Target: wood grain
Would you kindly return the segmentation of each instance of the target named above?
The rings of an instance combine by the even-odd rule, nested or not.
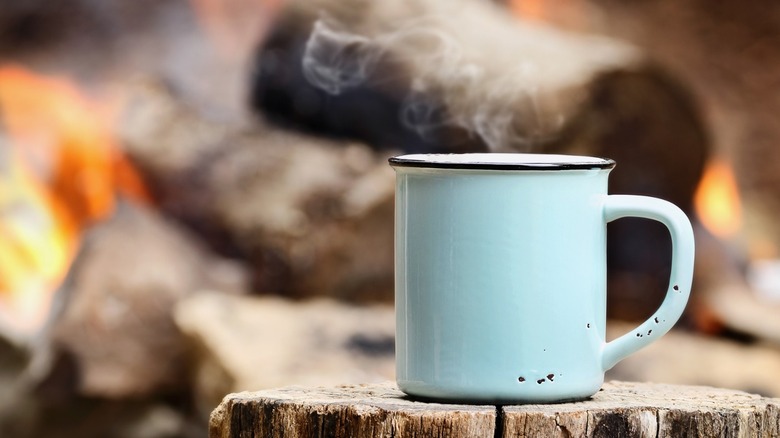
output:
[[[705,437],[717,436],[738,437],[768,437],[780,435],[780,399],[772,399],[737,391],[707,387],[619,382],[605,383],[602,390],[587,401],[559,404],[502,406],[425,403],[409,399],[391,383],[315,388],[294,387],[256,392],[229,394],[211,415],[210,438],[257,437],[416,437],[420,436],[451,437]]]

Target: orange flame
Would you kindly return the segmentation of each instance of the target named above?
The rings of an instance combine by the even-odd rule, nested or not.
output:
[[[551,24],[557,27],[567,29],[588,32],[592,30],[592,23],[595,17],[593,8],[583,0],[509,0],[508,5],[513,15],[525,21],[530,21]]]
[[[546,13],[544,4],[544,0],[510,0],[510,8],[515,15],[522,18],[535,21],[543,21],[546,17]]]
[[[695,208],[698,216],[705,227],[718,237],[725,238],[733,237],[740,231],[742,224],[742,208],[735,176],[730,165],[722,159],[714,159],[707,165],[694,197]]]
[[[52,294],[66,274],[79,243],[81,230],[94,221],[107,217],[114,209],[118,192],[138,200],[148,200],[149,196],[139,176],[131,165],[120,153],[110,134],[106,108],[99,106],[85,97],[69,82],[63,79],[42,77],[20,67],[0,65],[0,233],[0,315],[17,330],[28,331],[40,326],[48,312]]]

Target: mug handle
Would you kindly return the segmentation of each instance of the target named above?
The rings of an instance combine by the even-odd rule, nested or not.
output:
[[[695,250],[692,227],[686,215],[674,204],[660,199],[645,196],[625,195],[610,195],[605,198],[604,209],[604,216],[606,223],[624,217],[637,217],[655,220],[665,225],[670,232],[672,245],[672,261],[669,287],[661,305],[651,317],[633,330],[604,345],[601,363],[604,371],[610,369],[622,359],[653,342],[669,331],[681,316],[689,298],[692,281]]]

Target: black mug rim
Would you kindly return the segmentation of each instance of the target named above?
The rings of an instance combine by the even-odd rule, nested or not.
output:
[[[461,153],[459,154],[408,154],[391,157],[388,161],[391,166],[396,167],[428,168],[439,169],[472,169],[495,170],[577,170],[600,169],[613,169],[617,163],[613,160],[605,158],[575,155],[555,154],[501,153]]]

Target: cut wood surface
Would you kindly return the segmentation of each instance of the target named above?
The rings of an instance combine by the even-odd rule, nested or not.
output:
[[[212,414],[209,431],[210,438],[252,437],[407,437],[428,436],[445,437],[690,437],[772,437],[780,435],[780,399],[765,398],[743,392],[709,387],[620,382],[611,382],[589,400],[574,403],[504,406],[425,403],[409,399],[391,383],[312,388],[296,387],[228,395]]]

